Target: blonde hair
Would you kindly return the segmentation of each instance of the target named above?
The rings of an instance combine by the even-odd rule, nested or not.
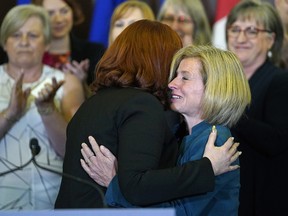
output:
[[[1,27],[0,34],[0,42],[2,46],[4,46],[8,38],[9,37],[14,33],[20,29],[29,18],[34,17],[38,17],[41,21],[43,25],[43,31],[45,40],[45,44],[49,44],[51,40],[51,34],[50,21],[49,16],[47,12],[44,8],[30,4],[26,5],[21,5],[13,7],[6,15],[3,20]]]
[[[170,80],[172,80],[181,61],[186,58],[195,58],[199,59],[202,65],[202,69],[201,73],[205,87],[204,95],[202,101],[202,119],[211,124],[219,124],[230,127],[236,124],[245,110],[245,109],[251,100],[251,95],[249,85],[243,71],[242,65],[234,53],[226,51],[210,46],[198,46],[192,45],[183,48],[176,53],[171,64],[170,75]]]
[[[143,16],[144,19],[153,20],[155,20],[155,16],[151,8],[147,3],[135,0],[129,0],[127,1],[122,3],[117,6],[114,10],[110,21],[109,38],[109,45],[111,44],[112,40],[111,35],[112,29],[116,21],[123,17],[123,16],[126,12],[132,8],[138,8],[142,12]]]

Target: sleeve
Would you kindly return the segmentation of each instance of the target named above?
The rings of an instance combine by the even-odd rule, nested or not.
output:
[[[250,118],[249,117],[241,120],[241,123],[237,127],[237,132],[241,133],[241,136],[248,140],[251,145],[261,153],[271,157],[277,156],[288,149],[287,141],[288,127],[288,116],[287,112],[288,108],[288,73],[282,73],[277,75],[276,75],[268,89],[263,107],[263,117],[261,120]]]
[[[165,142],[165,138],[167,134],[167,122],[164,115],[163,108],[156,98],[150,96],[138,97],[131,100],[122,107],[119,116],[123,119],[118,119],[120,126],[118,131],[119,135],[118,163],[119,167],[118,171],[119,185],[124,197],[133,205],[139,205],[143,206],[191,195],[206,192],[212,190],[214,186],[214,173],[209,159],[205,158],[195,161],[190,162],[182,166],[175,167],[164,169],[158,169],[159,163]]]

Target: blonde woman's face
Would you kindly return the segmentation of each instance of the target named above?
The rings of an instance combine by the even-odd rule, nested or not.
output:
[[[43,3],[43,7],[48,11],[50,18],[51,21],[52,35],[53,38],[59,38],[67,36],[70,32],[73,26],[73,12],[71,8],[68,4],[62,0],[44,0]]]
[[[199,59],[195,58],[184,58],[180,63],[178,68],[176,72],[176,77],[167,85],[171,91],[171,109],[180,113],[184,116],[187,121],[192,118],[195,119],[200,119],[202,110],[201,107],[201,103],[204,93],[205,85],[204,87],[203,79],[201,75],[202,65]]]
[[[115,40],[118,35],[129,25],[139,20],[144,19],[144,17],[141,10],[138,8],[131,8],[119,19],[115,21],[114,25],[112,26],[111,33],[111,43]]]

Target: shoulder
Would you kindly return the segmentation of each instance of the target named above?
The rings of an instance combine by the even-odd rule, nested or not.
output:
[[[159,100],[153,95],[152,94],[139,89],[131,88],[123,88],[122,93],[127,99],[133,103],[142,104],[153,104],[162,106]]]
[[[45,78],[48,77],[54,77],[58,80],[63,80],[64,78],[64,73],[61,71],[57,69],[47,65],[43,65],[43,75]]]
[[[217,132],[216,145],[219,146],[223,145],[227,140],[228,138],[232,136],[231,133],[230,129],[228,127],[220,125],[216,125]]]
[[[4,64],[1,64],[0,67],[0,72],[1,74],[4,73]]]
[[[283,70],[279,70],[274,76],[270,83],[269,87],[268,92],[275,92],[272,94],[278,93],[276,94],[284,95],[282,94],[288,95],[288,72]]]
[[[111,88],[105,88],[98,91],[91,100],[106,102],[110,105],[108,106],[113,106],[118,109],[123,111],[128,110],[130,111],[135,110],[148,110],[152,111],[161,109],[163,112],[163,107],[159,100],[156,97],[149,93],[139,89],[131,88],[115,88],[109,87]],[[164,111],[163,114],[164,116]]]
[[[6,73],[4,69],[4,65],[2,65],[4,64],[0,65],[0,80],[2,85],[3,82],[5,85],[9,77]]]

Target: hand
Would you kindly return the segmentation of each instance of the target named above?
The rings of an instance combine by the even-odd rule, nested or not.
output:
[[[76,61],[75,60],[70,63],[67,63],[63,69],[63,72],[66,73],[70,72],[71,73],[74,75],[82,82],[86,81],[87,77],[87,73],[89,68],[89,61],[90,60],[87,59],[83,60],[79,63]]]
[[[13,121],[15,121],[21,117],[25,111],[26,106],[27,104],[27,100],[30,93],[30,88],[27,89],[23,91],[22,87],[24,74],[22,71],[19,76],[16,79],[14,84],[12,88],[10,101],[7,110],[5,111],[8,118],[12,120]]]
[[[53,111],[54,107],[54,98],[59,88],[63,85],[64,81],[59,81],[58,83],[55,77],[52,78],[52,82],[51,84],[49,83],[45,84],[44,88],[39,92],[37,98],[35,98],[35,103],[40,114],[44,114],[46,115],[50,113],[45,113],[48,111],[46,110]]]
[[[116,174],[118,166],[116,157],[104,146],[103,145],[99,147],[99,146],[96,141],[92,136],[89,136],[88,138],[93,150],[93,151],[88,147],[86,143],[82,143],[82,147],[81,152],[84,159],[80,159],[81,165],[88,175],[96,182],[100,185],[103,186],[108,187],[109,184],[113,178]]]
[[[243,152],[237,151],[237,147],[239,146],[239,143],[234,143],[234,140],[231,136],[222,146],[218,147],[214,145],[217,136],[217,132],[216,129],[211,132],[207,143],[205,149],[203,157],[207,157],[211,162],[215,176],[222,174],[226,172],[235,170],[241,167],[238,165],[231,165],[241,154]]]

